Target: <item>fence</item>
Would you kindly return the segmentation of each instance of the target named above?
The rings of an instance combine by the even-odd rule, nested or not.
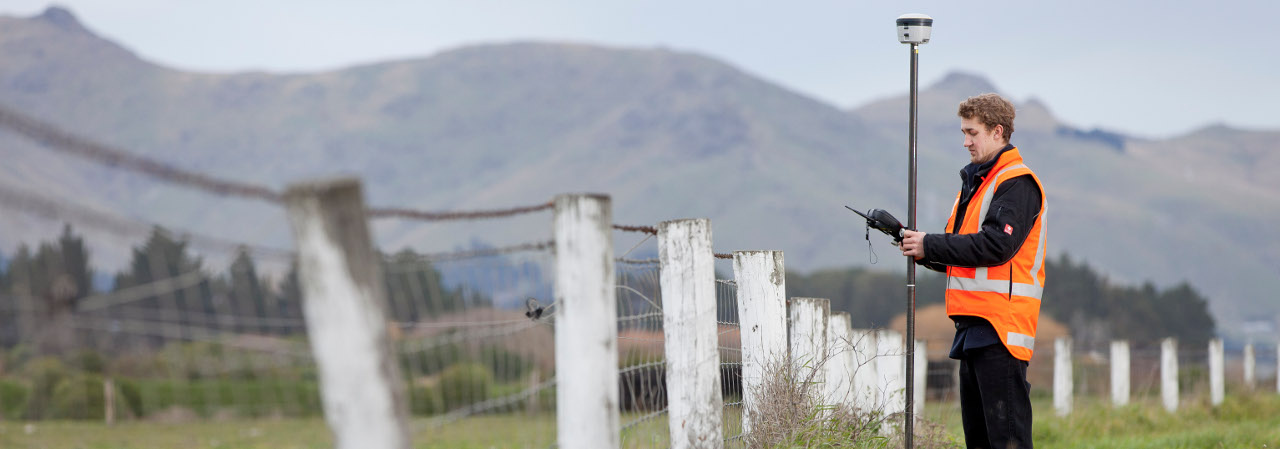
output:
[[[175,231],[0,183],[0,207],[144,243],[117,257],[131,261],[108,292],[96,293],[69,259],[84,243],[67,231],[57,244],[10,262],[0,314],[7,352],[0,367],[0,419],[186,420],[324,417],[339,447],[408,447],[411,441],[473,439],[472,443],[511,447],[745,447],[765,398],[762,392],[779,362],[814,389],[817,405],[876,411],[889,420],[906,411],[902,390],[912,381],[917,417],[926,401],[955,402],[955,364],[916,341],[915,379],[905,379],[902,335],[885,329],[851,329],[849,312],[832,312],[825,298],[786,298],[783,256],[777,251],[714,252],[710,220],[675,220],[652,227],[614,224],[610,199],[600,195],[563,195],[541,204],[487,211],[438,212],[366,207],[356,179],[300,183],[283,192],[174,168],[83,139],[0,107],[0,126],[39,141],[60,152],[186,188],[264,202],[287,210],[298,250],[263,247],[190,232]],[[1117,405],[1158,394],[1171,411],[1184,396],[1206,395],[1220,404],[1226,387],[1256,389],[1258,361],[1251,345],[1229,360],[1220,340],[1200,349],[1170,342],[1113,342],[1108,354],[1064,342],[1042,342],[1029,374],[1038,393],[1051,390],[1058,414],[1071,414],[1075,395],[1109,395]],[[369,220],[447,221],[486,220],[550,213],[547,239],[496,247],[474,247],[451,252],[377,251]],[[58,265],[15,275],[13,266]],[[515,426],[515,436],[491,429]]]

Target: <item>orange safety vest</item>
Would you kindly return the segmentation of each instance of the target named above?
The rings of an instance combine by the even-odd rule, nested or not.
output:
[[[1046,203],[1043,186],[1037,176],[1025,165],[1016,147],[1001,154],[968,204],[958,234],[978,233],[989,209],[997,185],[1018,176],[1031,175],[1040,190],[1042,201],[1040,212],[1026,238],[1011,260],[1001,265],[986,267],[948,267],[945,297],[948,316],[975,316],[984,318],[992,324],[1004,345],[1015,358],[1029,362],[1032,357],[1045,276],[1044,261],[1046,250]],[[960,197],[959,192],[945,231],[952,232]]]

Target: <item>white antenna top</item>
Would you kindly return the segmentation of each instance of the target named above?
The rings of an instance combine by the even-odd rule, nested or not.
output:
[[[914,13],[900,15],[896,20],[897,28],[897,35],[900,43],[922,44],[929,42],[933,20],[930,16],[924,14]]]

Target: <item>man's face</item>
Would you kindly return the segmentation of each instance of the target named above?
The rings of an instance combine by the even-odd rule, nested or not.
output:
[[[968,149],[972,163],[978,164],[986,162],[993,158],[1005,145],[1002,135],[1003,127],[998,125],[990,129],[976,118],[962,118],[962,131],[964,135],[964,146]]]

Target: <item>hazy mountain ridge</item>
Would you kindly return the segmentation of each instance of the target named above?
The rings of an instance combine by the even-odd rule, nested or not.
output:
[[[162,68],[86,31],[64,10],[52,9],[34,18],[0,17],[0,102],[82,134],[177,166],[277,188],[309,176],[351,172],[364,178],[370,204],[433,210],[491,208],[542,202],[561,192],[600,191],[613,195],[615,221],[636,225],[693,215],[713,218],[717,250],[784,249],[789,267],[800,270],[857,264],[868,260],[862,227],[841,205],[887,208],[905,219],[906,98],[899,95],[846,111],[768,83],[712,58],[677,51],[527,43],[467,47],[419,59],[373,64],[314,74],[194,74]],[[1214,312],[1227,323],[1255,315],[1278,316],[1280,240],[1267,227],[1280,217],[1280,177],[1280,154],[1275,147],[1280,131],[1244,131],[1215,126],[1163,141],[1136,139],[1101,130],[1082,130],[1059,121],[1042,101],[1021,102],[1014,140],[1048,187],[1052,254],[1067,251],[1124,280],[1171,283],[1185,278],[1214,298]],[[289,238],[282,211],[256,202],[212,197],[57,155],[0,130],[0,180],[109,211],[237,240],[287,247]],[[998,89],[982,76],[954,74],[920,92],[920,228],[940,232],[958,181],[955,173],[966,162],[954,106],[969,95]],[[499,245],[549,237],[549,216],[537,215],[516,220],[454,224],[379,222],[375,229],[382,246],[436,251],[466,244],[475,237]],[[0,249],[56,231],[29,230],[38,221],[4,214]],[[899,269],[891,247],[876,241],[883,265]]]

